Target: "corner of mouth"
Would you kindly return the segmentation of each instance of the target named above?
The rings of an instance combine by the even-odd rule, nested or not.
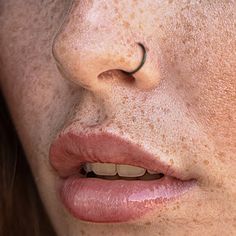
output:
[[[113,223],[126,222],[140,218],[149,212],[153,211],[191,191],[196,184],[196,180],[183,175],[183,173],[173,166],[164,163],[143,148],[120,137],[113,134],[105,133],[84,133],[73,131],[60,135],[51,146],[50,151],[50,162],[52,166],[58,174],[59,180],[58,189],[61,201],[70,213],[79,220],[96,223]]]

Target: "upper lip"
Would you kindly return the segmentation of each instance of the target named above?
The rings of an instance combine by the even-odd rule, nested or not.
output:
[[[108,132],[79,132],[70,128],[69,131],[60,134],[51,145],[49,156],[51,165],[58,173],[60,177],[68,177],[79,172],[81,165],[85,163],[94,162],[106,163],[123,164],[131,165],[141,167],[150,170],[156,171],[165,175],[174,177],[183,180],[187,180],[180,170],[169,164],[161,162],[158,157],[149,152],[142,147],[116,135]]]

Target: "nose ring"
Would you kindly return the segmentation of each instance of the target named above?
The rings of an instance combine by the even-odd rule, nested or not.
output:
[[[145,64],[146,58],[147,55],[146,50],[142,43],[137,43],[142,49],[143,53],[143,57],[141,62],[139,66],[134,70],[130,72],[124,71],[127,75],[132,75],[141,69],[144,64]]]

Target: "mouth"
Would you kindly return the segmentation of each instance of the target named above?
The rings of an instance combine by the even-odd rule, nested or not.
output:
[[[52,166],[56,171],[60,178],[58,191],[62,202],[69,212],[75,217],[80,220],[99,223],[111,223],[126,222],[141,218],[150,212],[157,210],[181,197],[184,194],[190,191],[196,184],[196,180],[184,177],[180,170],[160,161],[159,158],[146,151],[145,149],[113,134],[104,132],[84,133],[69,129],[69,131],[63,132],[52,144],[50,150],[50,162]]]

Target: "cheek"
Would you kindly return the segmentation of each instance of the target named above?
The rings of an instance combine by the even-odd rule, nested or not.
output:
[[[1,67],[0,71],[1,77],[1,88],[5,96],[15,124],[24,148],[30,154],[26,156],[36,156],[40,152],[43,146],[46,151],[58,125],[62,122],[70,108],[67,104],[70,98],[71,90],[65,86],[58,73],[53,59],[51,55],[51,46],[53,37],[61,22],[66,8],[66,1],[44,1],[37,4],[29,4],[22,1],[15,1],[9,0],[3,12],[3,16],[0,20],[1,27],[0,31],[1,35],[1,43],[0,47],[1,53]]]
[[[235,42],[236,34],[233,11],[228,5],[228,9],[222,12],[218,10],[217,12],[211,11],[204,17],[198,9],[188,9],[180,14],[180,16],[176,16],[176,23],[173,24],[169,32],[167,29],[167,37],[161,40],[164,50],[164,58],[167,63],[167,71],[170,72],[170,80],[175,86],[179,96],[181,96],[187,107],[192,114],[204,128],[213,141],[222,147],[228,146],[232,149],[235,145],[235,140],[233,143],[233,138],[236,132],[236,123],[232,121],[235,119],[236,113],[234,107],[236,107],[236,60],[235,56],[236,46]],[[187,16],[191,10],[191,19]],[[223,7],[217,5],[216,9],[220,9]],[[226,13],[232,17],[225,18]],[[222,42],[222,35],[224,35],[224,39]],[[174,40],[167,40],[168,38]]]
[[[196,58],[202,63],[197,65],[197,62],[193,61],[193,65],[195,65],[195,69],[190,77],[189,76],[191,85],[189,86],[188,95],[191,101],[189,104],[189,109],[195,110],[195,115],[197,115],[201,123],[209,134],[215,140],[217,145],[233,147],[232,139],[235,135],[236,129],[236,123],[233,121],[236,114],[234,107],[236,107],[236,80],[235,82],[236,70],[235,55],[232,54],[236,49],[236,47],[232,45],[228,45],[229,47],[225,50],[218,46],[220,45],[220,37],[218,41],[212,42],[208,45],[213,45],[209,51],[206,46],[204,52],[209,57],[205,60],[200,56]],[[187,81],[186,85],[188,85]]]

